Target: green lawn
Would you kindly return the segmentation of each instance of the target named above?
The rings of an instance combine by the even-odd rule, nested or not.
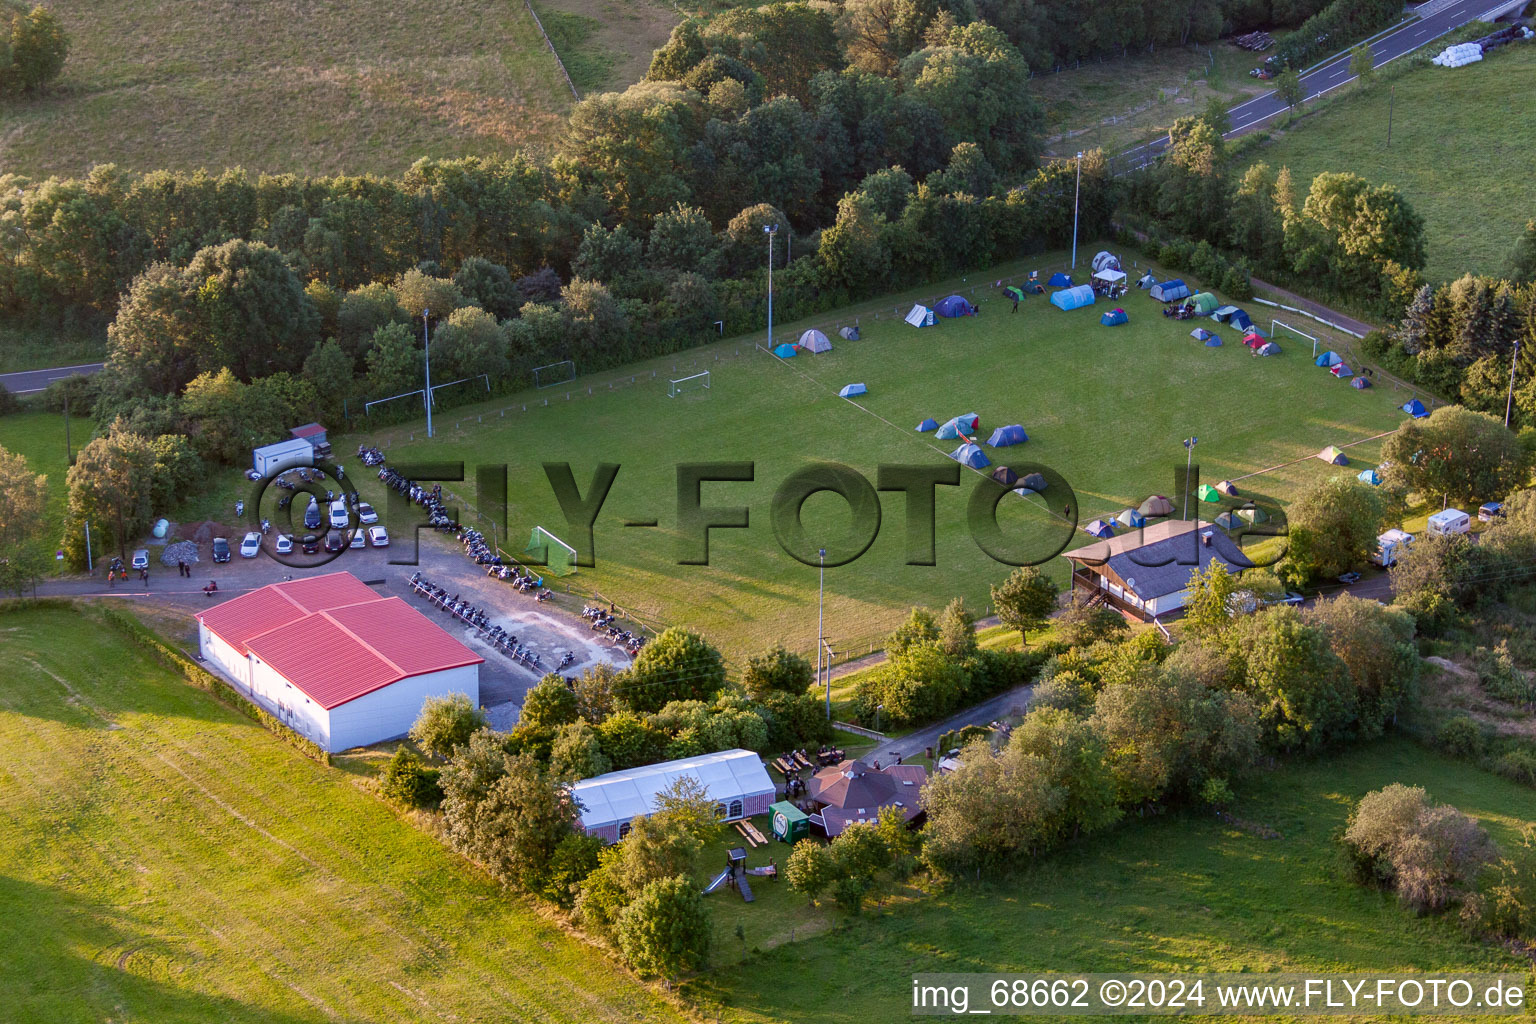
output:
[[[1000,424],[1021,423],[1031,442],[990,456],[1056,467],[1075,490],[1078,521],[1115,513],[1153,493],[1171,494],[1185,459],[1181,440],[1194,433],[1204,479],[1235,477],[1299,459],[1304,461],[1242,484],[1245,492],[1286,500],[1298,486],[1337,470],[1305,458],[1320,449],[1392,430],[1401,419],[1391,386],[1360,393],[1312,366],[1309,346],[1282,337],[1283,357],[1254,359],[1231,329],[1219,328],[1225,347],[1209,349],[1187,336],[1194,324],[1169,321],[1142,292],[1123,298],[1132,323],[1108,329],[1097,321],[1106,304],[1065,314],[1034,296],[1014,315],[989,284],[1001,276],[1065,263],[1059,254],[914,292],[930,299],[959,284],[980,302],[982,315],[919,330],[902,323],[910,295],[864,306],[860,342],[835,341],[834,352],[780,362],[753,348],[753,339],[730,340],[573,384],[440,414],[430,444],[420,423],[341,439],[336,450],[350,453],[360,437],[388,443],[391,461],[462,459],[469,465],[509,463],[512,537],[520,544],[534,524],[566,529],[540,463],[567,460],[583,492],[600,461],[622,465],[596,528],[596,566],[570,579],[662,622],[684,622],[710,636],[736,658],[778,642],[808,650],[816,631],[818,571],[782,553],[768,514],[776,487],[812,458],[845,462],[873,481],[880,463],[940,465],[955,444],[913,431],[919,420],[979,412],[983,437]],[[965,526],[972,474],[961,488],[938,489],[937,567],[905,566],[905,498],[886,494],[879,537],[860,560],[826,572],[826,630],[838,651],[863,652],[917,603],[939,606],[958,593],[981,613],[991,584],[1010,571],[980,552]],[[754,461],[755,482],[705,484],[703,504],[749,507],[751,528],[711,530],[709,567],[679,565],[676,463],[723,460]],[[1066,497],[1052,493],[1048,504],[1009,498],[999,508],[1006,533],[1042,548],[1051,536],[1088,540],[1059,521]],[[806,530],[829,539],[842,535],[850,518],[842,500],[820,493],[803,507]],[[711,390],[668,399],[667,378],[710,369]],[[848,382],[865,382],[870,392],[855,405],[835,395]],[[1350,457],[1372,464],[1378,444],[1349,448]],[[625,528],[620,520],[655,517],[659,528]],[[797,338],[802,324],[777,327],[775,341]],[[1065,581],[1065,561],[1052,558],[1053,571]],[[837,319],[819,320],[835,336]],[[472,502],[474,484],[458,488]]]
[[[48,479],[48,502],[45,514],[46,524],[39,543],[50,553],[58,548],[68,501],[65,424],[62,414],[43,412],[23,412],[0,417],[0,447],[25,457],[32,472],[45,474]],[[71,416],[68,442],[76,454],[93,436],[95,424],[89,417]],[[103,551],[104,537],[98,540],[97,551]]]
[[[687,987],[711,1019],[717,1006],[723,1021],[847,1024],[904,1019],[909,1012],[911,975],[916,972],[976,972],[1530,970],[1528,962],[1499,948],[1470,941],[1451,919],[1418,919],[1388,895],[1354,884],[1335,839],[1356,799],[1368,791],[1396,781],[1425,786],[1432,796],[1478,817],[1500,843],[1515,844],[1521,822],[1536,819],[1536,792],[1402,741],[1387,741],[1311,763],[1281,768],[1241,786],[1235,813],[1241,820],[1277,829],[1283,838],[1270,841],[1202,814],[1173,814],[1154,819],[1131,819],[1103,836],[1049,857],[1001,882],[961,885],[914,901],[907,892],[812,941],[777,947],[739,968],[716,971]]]
[[[555,1022],[679,1020],[681,1014],[646,987],[448,853],[437,839],[401,821],[348,774],[311,763],[246,718],[169,672],[90,616],[65,609],[30,609],[0,614],[0,863],[0,974],[7,1020],[150,1022],[242,1021],[279,1024],[307,1021],[533,1020]]]
[[[1430,281],[1454,279],[1466,272],[1502,274],[1525,222],[1536,215],[1536,183],[1529,172],[1530,156],[1536,146],[1536,121],[1528,115],[1529,85],[1536,80],[1536,46],[1514,45],[1496,51],[1484,61],[1456,70],[1424,65],[1388,83],[1346,95],[1284,132],[1280,138],[1251,151],[1246,160],[1291,167],[1302,197],[1312,177],[1323,171],[1352,171],[1375,183],[1394,184],[1425,220],[1428,260],[1425,275]],[[1389,104],[1392,108],[1392,146],[1385,144]]]
[[[683,17],[681,9],[664,0],[536,0],[535,9],[581,95],[604,91],[620,91],[645,77],[654,51],[667,43],[671,30]]]
[[[112,162],[136,171],[242,167],[254,172],[401,174],[421,156],[509,155],[522,148],[544,148],[561,128],[573,98],[523,2],[467,0],[444,7],[371,0],[347,0],[326,4],[271,5],[215,0],[193,6],[138,0],[78,0],[54,7],[71,38],[70,55],[53,93],[9,106],[0,140],[0,166],[35,177],[85,174],[93,164]]]

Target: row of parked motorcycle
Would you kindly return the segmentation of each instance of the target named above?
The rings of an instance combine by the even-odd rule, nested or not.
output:
[[[412,590],[437,607],[474,629],[480,638],[497,650],[535,671],[543,672],[542,658],[528,646],[519,642],[518,637],[492,621],[485,611],[456,593],[450,596],[445,587],[435,584],[418,571],[409,580]],[[559,668],[563,668],[576,661],[574,652],[568,650],[563,653]]]
[[[633,658],[645,644],[645,637],[615,625],[616,620],[612,613],[600,606],[587,605],[582,608],[582,616],[589,621],[589,627],[592,631],[604,633],[609,641],[625,650]]]

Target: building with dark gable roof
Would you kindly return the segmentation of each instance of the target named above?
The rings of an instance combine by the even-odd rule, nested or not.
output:
[[[1163,520],[1124,534],[1062,553],[1072,564],[1072,591],[1076,597],[1099,601],[1143,622],[1181,610],[1187,602],[1190,576],[1218,561],[1234,573],[1254,565],[1220,527],[1200,521]]]

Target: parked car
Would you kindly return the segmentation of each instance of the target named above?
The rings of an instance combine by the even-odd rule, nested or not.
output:
[[[320,540],[315,534],[306,534],[301,543],[301,547],[302,553],[310,555],[317,554],[320,548]]]
[[[366,547],[366,539],[363,530],[359,529],[352,534],[348,547],[352,549],[362,549]]]
[[[135,570],[143,570],[148,568],[149,564],[149,554],[147,549],[139,549],[134,551],[131,561],[131,567]]]
[[[1267,602],[1272,605],[1286,605],[1299,606],[1303,604],[1305,599],[1302,594],[1292,591],[1288,591],[1282,596],[1272,598]]]
[[[329,524],[332,529],[344,530],[349,524],[350,517],[348,507],[345,499],[335,499],[330,503],[329,518]]]
[[[1489,502],[1480,506],[1478,512],[1478,520],[1485,522],[1489,522],[1497,518],[1501,518],[1505,516],[1504,508],[1502,502]]]
[[[369,529],[368,534],[369,540],[374,547],[386,547],[389,543],[389,538],[385,528],[382,526],[375,526]]]
[[[359,504],[357,508],[360,522],[364,525],[372,525],[377,523],[379,519],[378,515],[374,508],[367,502]]]
[[[315,500],[311,498],[303,516],[303,525],[306,530],[318,530],[322,524],[322,514]]]
[[[275,542],[275,551],[279,554],[288,554],[292,552],[294,545],[294,540],[292,534],[279,534]]]
[[[243,558],[255,558],[259,552],[261,547],[261,534],[254,532],[248,532],[244,537],[240,546],[240,553]]]
[[[215,563],[228,563],[231,559],[231,550],[228,542],[225,538],[219,537],[215,537],[212,542],[212,558]]]
[[[1361,579],[1361,575],[1357,572],[1346,572],[1338,577],[1339,582],[1346,586],[1352,585]]]
[[[347,542],[345,536],[340,532],[332,531],[327,533],[325,543],[325,548],[328,553],[338,553],[345,549]]]

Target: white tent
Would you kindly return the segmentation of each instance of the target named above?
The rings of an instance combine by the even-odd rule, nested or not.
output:
[[[576,782],[569,791],[581,808],[579,818],[582,829],[616,843],[635,818],[647,816],[655,809],[655,797],[684,777],[694,779],[717,805],[718,816],[728,821],[764,812],[775,797],[775,787],[758,754],[745,749],[734,749],[619,771]]]
[[[800,337],[798,343],[800,347],[812,353],[820,353],[832,350],[832,346],[827,336],[818,330],[811,329],[804,332]]]
[[[1107,269],[1096,272],[1093,276],[1095,280],[1101,281],[1107,284],[1117,284],[1125,281],[1127,276],[1123,271]]]
[[[915,304],[905,318],[906,322],[916,327],[930,326],[934,324],[934,314],[932,310],[921,304]]]

